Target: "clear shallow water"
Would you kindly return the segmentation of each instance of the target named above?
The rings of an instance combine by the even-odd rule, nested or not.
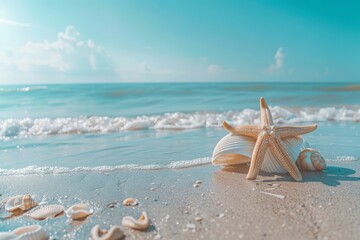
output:
[[[226,133],[220,126],[224,119],[236,124],[249,124],[258,123],[259,119],[258,101],[260,96],[265,97],[271,107],[275,121],[280,124],[302,124],[314,122],[319,124],[319,130],[305,136],[312,146],[320,150],[328,162],[335,161],[359,160],[360,156],[358,149],[360,145],[360,85],[340,84],[258,84],[225,83],[197,83],[193,84],[103,84],[81,85],[0,86],[0,135],[1,139],[0,152],[0,175],[13,174],[46,173],[76,171],[88,171],[174,168],[208,163],[214,146]]]

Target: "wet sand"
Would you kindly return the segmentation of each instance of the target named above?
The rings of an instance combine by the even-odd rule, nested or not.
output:
[[[129,215],[139,217],[142,211],[146,211],[151,221],[151,225],[147,232],[140,232],[122,227],[127,239],[360,239],[360,192],[359,188],[360,178],[360,162],[330,163],[325,172],[303,172],[304,182],[295,182],[287,175],[262,175],[255,181],[245,180],[246,167],[227,171],[209,165],[186,169],[153,171],[124,171],[97,173],[85,173],[50,175],[0,176],[1,198],[26,193],[32,194],[35,200],[44,204],[61,203],[67,208],[78,202],[88,202],[95,210],[95,214],[81,222],[70,222],[65,215],[54,219],[35,221],[22,216],[4,220],[8,214],[2,208],[0,212],[1,217],[0,230],[5,231],[29,224],[40,224],[55,239],[88,239],[92,227],[97,224],[104,228],[108,228],[112,225],[120,225],[123,217]],[[128,197],[138,198],[140,204],[136,207],[124,207],[121,202]],[[197,179],[202,181],[199,187],[192,186]],[[262,192],[267,192],[274,195],[268,195]]]

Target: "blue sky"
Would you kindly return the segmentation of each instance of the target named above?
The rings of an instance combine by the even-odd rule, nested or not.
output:
[[[278,0],[266,1],[237,1],[185,0],[173,1],[159,0],[99,1],[89,0],[85,1],[3,0],[0,5],[0,84],[100,82],[147,82],[240,81],[253,82],[260,81],[315,82],[360,82],[360,5],[358,1],[282,1]]]

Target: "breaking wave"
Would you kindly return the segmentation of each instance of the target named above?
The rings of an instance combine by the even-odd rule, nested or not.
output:
[[[88,117],[85,116],[72,118],[40,118],[34,119],[30,118],[18,119],[13,118],[0,120],[0,137],[27,137],[41,135],[76,134],[97,133],[106,133],[147,129],[175,129],[216,128],[221,126],[225,119],[234,124],[255,124],[259,123],[260,111],[251,109],[245,109],[241,111],[229,111],[220,113],[212,112],[205,112],[183,113],[179,112],[148,116],[139,116],[131,118],[121,117],[94,116]],[[360,122],[360,107],[347,107],[337,108],[333,107],[319,108],[284,108],[275,106],[271,108],[274,121],[279,124],[289,124],[311,122],[340,122],[345,121],[356,122]]]

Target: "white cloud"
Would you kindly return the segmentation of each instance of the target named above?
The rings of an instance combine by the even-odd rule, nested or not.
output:
[[[96,44],[90,39],[87,40],[82,38],[81,34],[72,26],[67,26],[64,32],[58,32],[56,41],[50,42],[46,41],[34,43],[35,42],[28,42],[23,46],[15,50],[11,50],[5,57],[5,62],[10,67],[16,68],[17,70],[29,72],[32,71],[44,71],[71,72],[86,72],[96,70],[111,70],[111,61],[104,47]]]
[[[267,70],[268,73],[270,74],[278,72],[282,69],[283,65],[283,61],[285,56],[283,52],[283,50],[280,46],[277,51],[274,57],[275,61],[275,63],[270,66]]]
[[[21,22],[16,21],[2,18],[0,18],[0,24],[4,24],[18,27],[31,27],[31,25],[27,23]]]

